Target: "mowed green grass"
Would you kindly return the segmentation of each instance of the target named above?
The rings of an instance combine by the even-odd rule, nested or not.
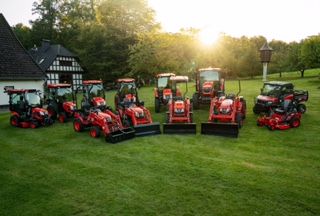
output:
[[[282,80],[291,80],[298,89],[308,89],[311,97],[307,103],[307,113],[303,115],[301,127],[284,131],[270,131],[256,126],[256,116],[252,114],[253,98],[258,94],[262,84],[261,79],[241,81],[242,95],[247,99],[248,109],[247,118],[238,139],[200,135],[200,124],[208,119],[208,107],[194,113],[198,128],[198,135],[162,135],[137,138],[114,145],[106,143],[102,138],[96,139],[90,138],[88,132],[74,133],[71,122],[64,124],[57,123],[48,128],[28,129],[13,128],[9,124],[9,113],[0,114],[0,215],[269,215],[320,215],[320,80],[316,76],[320,70],[306,71],[306,78],[298,80],[298,73],[284,74]],[[149,87],[140,89],[140,98],[144,100],[148,108],[153,112],[153,89]],[[227,92],[237,92],[237,81],[227,81],[226,86]],[[165,109],[160,114],[153,114],[153,120],[163,122]],[[113,92],[107,92],[108,101],[113,102]],[[192,83],[189,89],[190,95],[195,90]],[[278,79],[276,75],[271,75],[271,79]]]

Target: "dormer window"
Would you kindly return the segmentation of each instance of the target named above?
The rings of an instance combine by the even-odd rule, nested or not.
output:
[[[71,68],[72,64],[72,61],[63,60],[59,60],[60,67],[61,66],[70,66]]]
[[[39,62],[40,65],[44,60],[44,58],[42,58]]]

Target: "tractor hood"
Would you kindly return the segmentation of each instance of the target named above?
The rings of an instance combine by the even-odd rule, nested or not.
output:
[[[74,102],[64,102],[63,105],[63,109],[67,111],[71,111],[75,109],[76,105]]]
[[[144,116],[144,112],[142,108],[135,106],[133,106],[129,108],[133,113],[134,111],[135,116],[138,118],[143,118]]]
[[[101,97],[94,97],[92,100],[93,105],[96,106],[102,106],[106,105],[105,99]]]
[[[214,82],[212,81],[209,82],[209,81],[205,82],[204,82],[202,87],[203,91],[203,92],[208,93],[210,93],[211,92],[213,88]]]

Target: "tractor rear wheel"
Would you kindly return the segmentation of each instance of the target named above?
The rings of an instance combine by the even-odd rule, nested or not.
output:
[[[10,117],[10,124],[15,127],[18,127],[20,122],[19,119],[19,117],[15,115],[14,115]]]
[[[236,117],[236,121],[238,125],[239,128],[241,128],[243,124],[243,117],[241,113],[237,113]]]
[[[298,112],[303,114],[304,113],[305,113],[307,109],[305,104],[298,104],[297,109]]]
[[[75,119],[73,123],[74,129],[76,132],[82,132],[84,128],[82,121],[79,119]]]
[[[60,123],[65,123],[66,121],[67,116],[66,115],[64,112],[60,112],[62,113],[59,113],[59,115],[58,119]]]
[[[94,126],[90,128],[90,136],[94,138],[96,138],[100,136],[101,132],[99,127],[95,126]]]
[[[199,109],[199,104],[198,93],[194,93],[192,99],[193,105],[193,109],[196,109],[194,110]]]
[[[160,102],[159,98],[155,98],[155,112],[158,113],[160,112]]]
[[[294,128],[296,128],[300,126],[300,119],[295,117],[291,119],[290,122],[290,126]]]

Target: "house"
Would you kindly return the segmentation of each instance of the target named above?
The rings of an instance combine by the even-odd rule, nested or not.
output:
[[[7,107],[9,98],[5,92],[4,94],[4,88],[8,86],[13,87],[17,89],[30,89],[28,88],[37,89],[43,92],[43,85],[45,81],[45,74],[35,61],[33,59],[28,52],[22,45],[13,32],[10,26],[2,14],[0,12],[0,107]]]
[[[74,54],[61,45],[59,44],[50,44],[50,40],[43,40],[41,46],[42,47],[36,47],[32,48],[29,52],[33,56],[34,60],[38,63],[42,70],[45,71],[47,78],[47,84],[62,83],[67,83],[72,84],[74,89],[75,89],[82,84],[82,76],[85,70],[80,66],[79,62],[79,58]]]

